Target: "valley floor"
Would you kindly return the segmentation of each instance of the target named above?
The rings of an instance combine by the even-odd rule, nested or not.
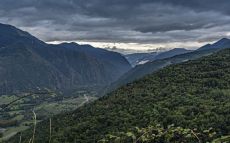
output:
[[[96,99],[98,98],[87,93],[82,92],[82,95],[76,96],[77,97],[72,96],[68,97],[58,97],[61,95],[52,94],[48,95],[42,95],[43,97],[35,95],[30,96],[32,97],[27,97],[19,100],[13,104],[7,109],[1,111],[0,116],[0,124],[2,127],[0,131],[2,135],[0,139],[0,141],[6,140],[18,133],[27,129],[33,125],[33,115],[32,110],[34,110],[37,115],[37,122],[39,122],[43,120],[53,116],[54,115],[65,112],[72,111],[83,105]],[[9,103],[14,100],[18,98],[17,96],[13,95],[3,95],[5,96],[0,96],[0,106],[4,106],[4,103]]]

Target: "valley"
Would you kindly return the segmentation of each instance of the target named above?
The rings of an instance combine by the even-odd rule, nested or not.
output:
[[[29,93],[25,93],[22,95],[2,95],[0,98],[0,105],[2,108],[5,103],[9,103],[18,99],[20,99],[11,104],[6,108],[2,109],[0,108],[1,112],[0,117],[0,124],[2,132],[0,133],[2,134],[0,139],[3,141],[8,139],[13,136],[19,132],[21,132],[33,126],[33,115],[32,111],[36,112],[37,118],[37,122],[41,122],[43,120],[50,118],[54,115],[72,111],[84,105],[97,99],[98,97],[92,93],[85,91],[79,91],[78,94],[71,96],[66,97],[60,94],[56,94],[51,92],[44,92],[31,94]],[[30,95],[23,98],[19,98],[24,95]]]
[[[230,0],[88,0],[0,0],[0,143],[230,143],[230,16]]]
[[[9,37],[14,37],[13,40],[21,38],[20,43],[16,40],[11,44],[5,39],[0,36],[0,40],[7,41],[2,43],[6,48],[0,48],[0,67],[5,70],[0,70],[0,87],[1,91],[0,100],[0,142],[17,142],[19,137],[22,143],[31,140],[31,136],[35,136],[34,141],[39,142],[47,141],[72,143],[77,142],[91,143],[96,141],[101,143],[114,142],[130,142],[134,140],[144,142],[145,139],[155,142],[170,140],[176,142],[174,134],[179,134],[182,141],[192,143],[198,139],[203,141],[224,140],[229,138],[228,114],[223,118],[224,113],[228,113],[229,91],[229,55],[230,40],[225,38],[218,41],[213,44],[206,45],[193,51],[179,48],[159,53],[139,54],[126,55],[127,60],[120,54],[93,47],[89,45],[79,45],[75,43],[64,43],[56,45],[47,44],[39,40],[28,33],[8,25],[0,25],[4,30],[9,32]],[[156,133],[158,137],[151,137],[152,130]],[[35,129],[36,133],[32,135],[31,129]],[[143,63],[136,65],[138,61]],[[52,137],[47,135],[52,133]]]
[[[226,49],[218,52],[212,55],[195,60],[176,65],[172,65],[142,78],[127,85],[117,89],[106,96],[100,98],[94,102],[81,107],[72,112],[55,116],[52,119],[54,125],[52,138],[53,142],[84,142],[89,143],[93,141],[112,142],[119,140],[122,142],[132,142],[132,136],[139,136],[135,131],[136,128],[142,129],[150,127],[153,130],[166,130],[168,126],[175,133],[171,136],[163,135],[156,139],[153,135],[146,138],[152,142],[158,142],[170,140],[176,142],[176,135],[180,134],[180,139],[184,142],[192,143],[197,141],[198,138],[202,142],[208,142],[216,140],[221,140],[228,139],[230,133],[229,120],[229,105],[230,101],[229,89],[230,77],[229,73],[230,67],[229,63],[230,57],[230,50]],[[37,126],[36,142],[40,142],[48,139],[48,131],[49,122],[46,120]],[[26,142],[31,136],[31,131],[27,130],[23,135],[23,140]],[[187,133],[181,134],[179,130],[191,131],[196,133],[198,137],[193,135],[187,136]],[[15,142],[19,136],[15,136],[10,142]]]

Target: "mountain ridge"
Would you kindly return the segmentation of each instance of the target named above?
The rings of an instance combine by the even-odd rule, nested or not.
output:
[[[9,94],[15,92],[20,92],[28,90],[33,90],[37,88],[50,88],[53,90],[62,91],[69,91],[80,88],[91,87],[97,86],[100,88],[115,80],[120,76],[131,68],[130,64],[128,62],[121,54],[100,49],[95,48],[91,46],[82,45],[75,44],[72,49],[66,47],[62,45],[57,45],[47,44],[26,32],[20,30],[13,26],[1,24],[0,27],[0,41],[1,45],[0,50],[0,60],[1,58],[0,67],[0,80],[1,78],[0,89],[1,94]],[[83,49],[83,51],[77,50],[79,49]]]
[[[192,50],[188,50],[183,48],[176,48],[166,51],[157,52],[145,53],[137,53],[126,55],[125,54],[126,59],[130,62],[130,64],[134,67],[138,65],[144,64],[148,62],[154,62],[152,61],[163,59],[172,57],[177,55],[184,54],[190,52],[192,52]]]
[[[194,51],[186,53],[163,59],[156,60],[151,62],[148,62],[142,65],[139,65],[133,68],[120,77],[117,81],[113,82],[108,88],[106,92],[116,89],[116,88],[129,83],[138,79],[148,74],[150,74],[169,65],[174,64],[182,63],[189,60],[193,60],[201,57],[206,56],[219,51],[220,50],[227,48],[230,48],[230,40],[226,38],[224,38],[211,45],[215,45],[215,48],[211,47],[208,45],[206,45]],[[205,46],[205,50],[204,48]]]
[[[224,38],[221,39],[213,44],[208,44],[198,49],[196,49],[200,51],[201,50],[216,49],[220,49],[229,48],[230,44],[230,39]]]

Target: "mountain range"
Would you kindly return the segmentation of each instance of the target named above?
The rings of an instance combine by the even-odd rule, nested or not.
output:
[[[218,49],[222,49],[229,48],[230,42],[230,40],[226,38],[222,38],[222,39],[213,44],[209,44],[205,45],[198,49],[199,51],[203,50]]]
[[[144,64],[138,65],[133,68],[123,75],[116,81],[110,85],[108,87],[107,92],[110,91],[111,91],[119,87],[128,83],[130,83],[146,75],[150,74],[159,70],[169,65],[176,64],[199,58],[205,56],[209,55],[218,51],[222,49],[229,48],[230,48],[230,40],[226,38],[224,38],[222,39],[211,45],[211,44],[201,47],[194,51],[188,51],[179,49],[179,52],[180,51],[185,52],[184,54],[180,54],[173,56],[171,55],[174,55],[170,53],[175,53],[172,51],[177,51],[178,49],[172,50],[167,52],[163,52],[163,53],[158,55],[159,59],[155,60],[151,62],[148,62]],[[168,56],[169,58],[166,57]]]
[[[173,49],[166,51],[153,52],[147,53],[137,53],[125,55],[126,58],[134,68],[137,65],[146,64],[144,63],[155,61],[153,60],[158,60],[172,57],[178,55],[188,53],[193,51],[191,50],[187,50],[183,48],[177,48]]]
[[[46,43],[28,33],[10,25],[0,24],[0,95],[35,90],[48,89],[68,95],[78,90],[83,89],[111,92],[95,101],[90,103],[88,97],[84,95],[86,99],[78,109],[74,111],[53,116],[50,120],[41,121],[36,127],[35,142],[71,142],[83,142],[87,143],[96,142],[133,142],[139,135],[139,131],[143,134],[142,130],[147,131],[146,136],[143,141],[147,139],[151,142],[161,143],[162,142],[177,142],[178,136],[181,141],[191,143],[196,142],[198,137],[201,142],[211,142],[213,139],[230,134],[229,120],[229,102],[230,76],[229,72],[230,50],[230,40],[225,38],[220,40],[213,44],[206,45],[194,51],[178,48],[163,52],[156,52],[127,55],[126,58],[121,54],[103,49],[93,47],[89,45],[80,45],[76,43],[63,43],[56,45]],[[18,134],[9,140],[9,142],[17,142],[20,137],[22,142],[29,142],[32,135],[31,128],[21,134]],[[149,134],[149,128],[154,128],[154,134]],[[172,132],[168,130],[175,126]],[[165,135],[164,132],[171,132]],[[191,136],[195,133],[196,136]]]
[[[216,53],[210,52],[205,57],[175,65],[170,65],[165,68],[146,76],[127,85],[123,86],[103,97],[72,112],[54,116],[52,119],[52,136],[49,136],[51,124],[50,120],[42,121],[36,128],[35,142],[48,142],[50,139],[54,142],[64,142],[68,143],[77,142],[87,143],[96,142],[104,143],[129,142],[153,142],[157,143],[168,142],[185,142],[189,143],[200,142],[213,142],[217,137],[224,141],[229,138],[230,130],[229,117],[230,119],[230,110],[229,106],[230,98],[229,94],[230,84],[230,49],[225,49]],[[32,136],[32,129],[22,133],[22,141],[27,142]],[[21,134],[19,134],[9,141],[17,143]],[[169,130],[173,127],[176,127],[172,130]],[[190,56],[185,54],[184,57]]]
[[[46,88],[56,91],[67,92],[80,88],[96,87],[96,89],[103,87],[119,78],[123,74],[129,70],[131,66],[125,58],[121,54],[93,47],[89,45],[79,45],[75,43],[64,43],[57,45],[48,44],[40,40],[26,32],[10,25],[0,24],[0,94],[9,94],[17,92],[21,92],[30,90]]]

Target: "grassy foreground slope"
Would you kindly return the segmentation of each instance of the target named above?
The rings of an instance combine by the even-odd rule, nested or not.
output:
[[[69,142],[92,143],[105,138],[109,134],[116,134],[120,132],[127,132],[133,128],[146,128],[150,126],[160,124],[161,127],[165,128],[169,125],[174,124],[174,126],[196,130],[197,133],[212,128],[215,138],[230,134],[230,50],[226,49],[210,56],[196,60],[177,65],[172,65],[132,83],[122,87],[111,93],[107,96],[103,97],[96,101],[80,108],[71,113],[55,116],[52,120],[52,132],[51,141],[55,143],[58,142],[62,143]],[[50,138],[49,133],[49,121],[44,121],[37,126],[35,135],[36,143],[41,143],[48,142]],[[32,135],[32,129],[22,133],[22,142],[28,142]],[[18,142],[19,135],[9,141],[10,142]],[[205,139],[202,142],[209,140]]]

